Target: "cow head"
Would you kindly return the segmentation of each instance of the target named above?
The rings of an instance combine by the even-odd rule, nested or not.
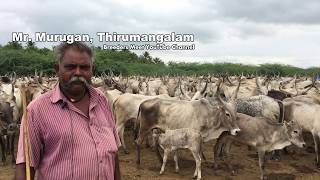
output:
[[[228,129],[229,129],[231,134],[233,135],[237,135],[237,134],[240,130],[236,122],[237,116],[237,111],[235,101],[237,94],[239,90],[240,83],[240,79],[239,82],[239,84],[235,92],[229,102],[227,102],[222,99],[221,100],[220,91],[220,80],[217,85],[217,90],[215,96],[216,99],[218,103],[218,106],[220,106],[222,110],[221,111],[222,113],[220,117],[218,117],[222,119],[222,124]]]
[[[297,146],[301,148],[303,148],[307,145],[306,144],[303,138],[302,133],[302,128],[297,124],[292,121],[288,122],[284,122],[285,129],[288,136],[290,142]]]
[[[152,146],[155,147],[159,142],[159,138],[161,135],[162,134],[166,133],[164,132],[166,131],[160,128],[156,127],[151,130],[152,134],[152,139],[153,143],[152,141]]]

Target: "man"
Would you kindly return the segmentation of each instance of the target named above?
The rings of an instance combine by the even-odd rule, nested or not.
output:
[[[59,84],[52,90],[44,94],[33,101],[29,104],[27,109],[28,113],[29,148],[31,172],[31,180],[36,175],[37,179],[52,180],[73,179],[78,180],[105,179],[109,180],[114,179],[120,179],[120,173],[117,152],[119,146],[121,145],[115,127],[110,107],[105,97],[102,93],[91,86],[91,82],[93,62],[93,51],[84,43],[76,42],[72,44],[62,43],[56,48],[57,63],[53,66],[59,78]],[[23,128],[21,126],[16,164],[16,179],[25,179],[25,162],[23,144]]]

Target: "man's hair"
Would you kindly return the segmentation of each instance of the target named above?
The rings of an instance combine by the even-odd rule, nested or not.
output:
[[[56,57],[56,63],[60,63],[63,58],[66,51],[66,50],[71,49],[78,50],[76,51],[82,52],[86,52],[90,57],[92,64],[94,60],[94,53],[93,49],[88,46],[88,45],[83,42],[78,42],[76,41],[72,43],[63,42],[54,48],[54,50]]]

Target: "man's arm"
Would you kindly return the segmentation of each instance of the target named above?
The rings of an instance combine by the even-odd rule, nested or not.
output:
[[[15,180],[26,180],[26,165],[25,163],[21,163],[16,165]],[[31,180],[34,180],[35,172],[34,168],[32,167],[30,167],[30,172]]]
[[[119,162],[118,153],[116,153],[115,158],[115,171],[114,175],[115,173],[115,178],[113,179],[117,180],[121,180],[121,176],[120,171]]]

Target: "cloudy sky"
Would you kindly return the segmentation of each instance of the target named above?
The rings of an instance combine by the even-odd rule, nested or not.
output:
[[[28,33],[32,36],[35,32],[60,33],[87,33],[95,37],[97,32],[138,33],[168,33],[172,32],[194,34],[195,38],[195,51],[150,51],[151,55],[159,57],[166,62],[170,61],[201,62],[231,62],[249,64],[274,63],[280,63],[303,67],[320,66],[320,0],[314,0],[182,0],[135,0],[119,0],[115,1],[103,0],[88,1],[82,0],[73,0],[69,1],[63,0],[13,0],[2,2],[0,8],[0,45],[12,40],[12,32],[21,32]],[[55,43],[36,43],[41,47],[45,46],[50,47]],[[95,45],[99,43],[94,40]]]

